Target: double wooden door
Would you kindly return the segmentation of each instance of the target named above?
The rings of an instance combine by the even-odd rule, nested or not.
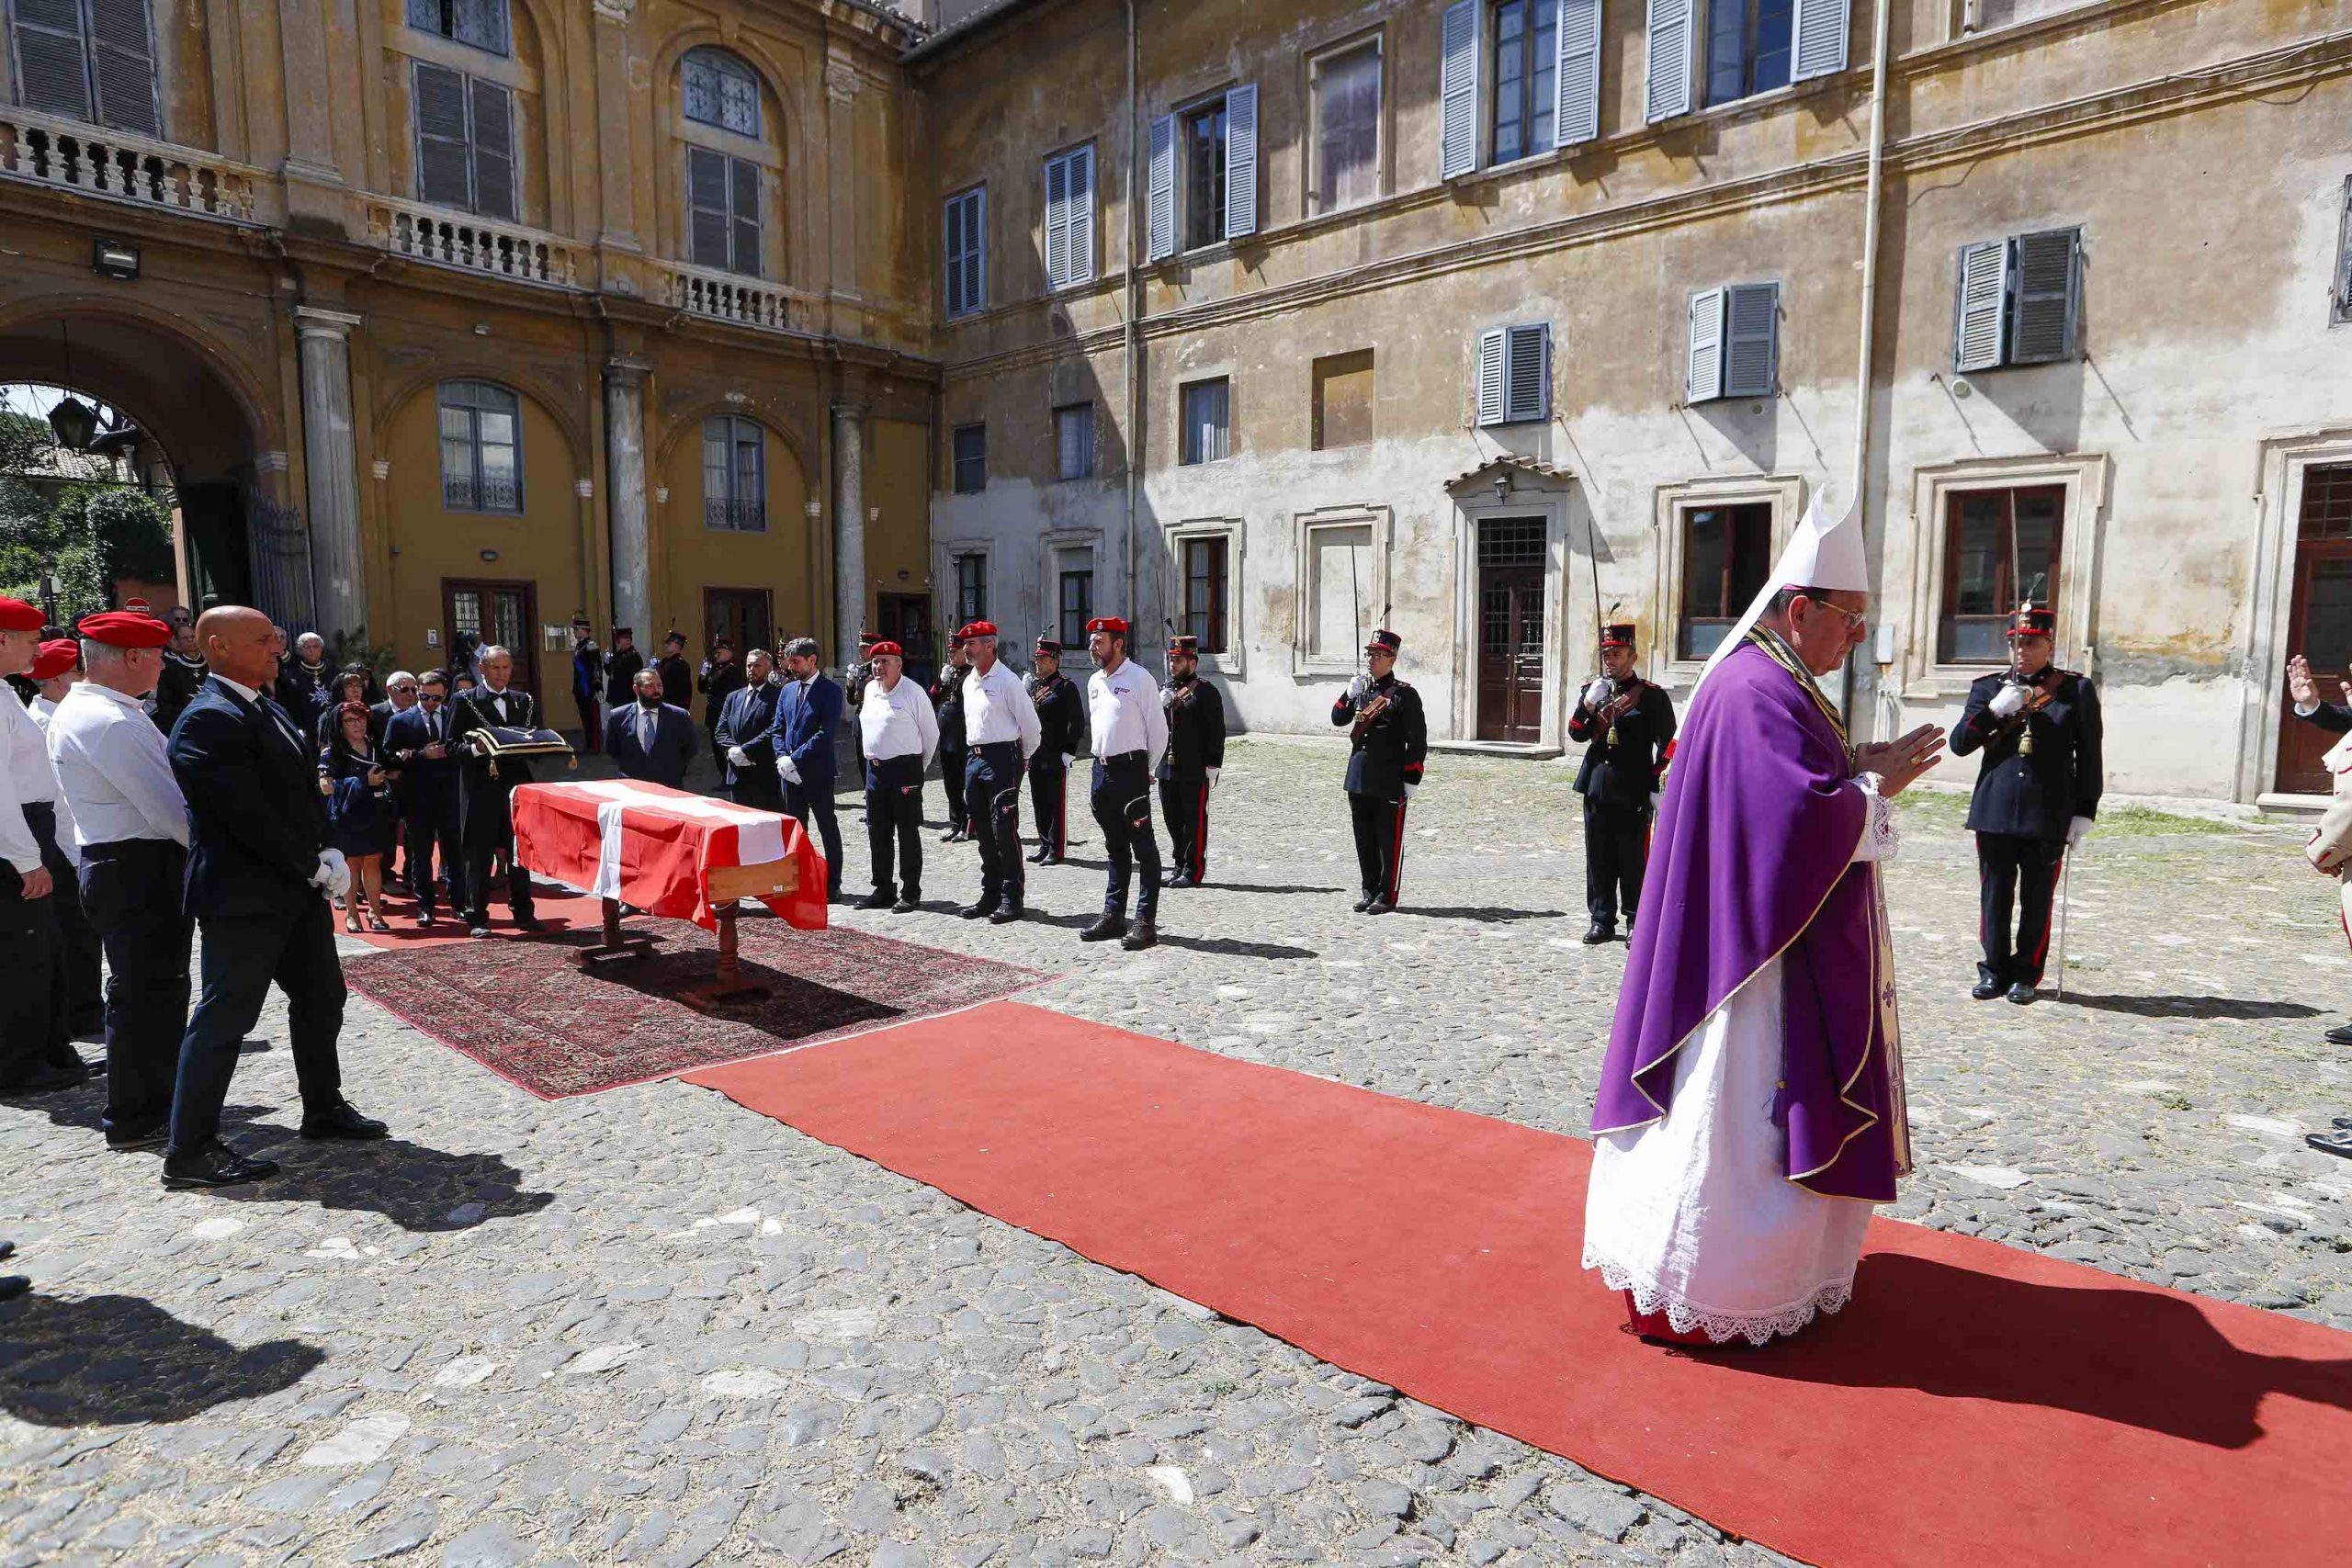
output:
[[[446,624],[451,628],[453,648],[458,632],[472,632],[481,646],[503,646],[514,660],[511,683],[538,697],[544,714],[548,694],[540,684],[535,582],[491,580],[444,580]],[[570,678],[567,672],[562,690],[570,690]]]

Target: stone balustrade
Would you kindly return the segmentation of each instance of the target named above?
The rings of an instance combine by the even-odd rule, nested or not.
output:
[[[458,211],[378,197],[367,197],[368,241],[394,254],[494,277],[568,288],[581,286],[574,244],[560,235]]]
[[[677,310],[697,317],[769,331],[811,333],[820,330],[817,300],[784,286],[716,269],[664,262],[660,264],[667,276],[666,302]]]
[[[85,196],[239,223],[265,221],[256,205],[256,193],[269,188],[267,174],[197,149],[176,146],[104,128],[0,105],[0,178],[23,180]]]

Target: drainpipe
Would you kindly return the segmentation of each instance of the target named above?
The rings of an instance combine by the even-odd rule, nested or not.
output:
[[[1125,609],[1132,625],[1141,614],[1136,599],[1137,566],[1136,542],[1139,507],[1139,470],[1145,447],[1141,422],[1141,390],[1139,378],[1141,283],[1136,261],[1143,244],[1143,202],[1136,198],[1145,186],[1140,177],[1145,139],[1136,99],[1139,67],[1139,0],[1127,0],[1126,114],[1130,139],[1126,202],[1129,222],[1124,270],[1125,304],[1123,356],[1127,436],[1125,469]]]
[[[1881,204],[1883,199],[1885,98],[1888,62],[1891,0],[1874,0],[1871,96],[1862,254],[1852,497],[1858,507],[1865,496],[1872,431],[1875,303],[1879,265]],[[1858,650],[1849,651],[1845,666],[1841,705],[1850,727],[1853,721]]]

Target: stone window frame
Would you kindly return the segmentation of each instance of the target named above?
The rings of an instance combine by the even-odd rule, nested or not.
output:
[[[1103,568],[1105,563],[1102,530],[1097,527],[1047,530],[1039,540],[1040,626],[1060,636],[1060,577],[1065,557],[1083,550],[1090,557],[1095,592],[1090,613],[1092,617],[1105,614],[1102,593],[1105,586]],[[1074,665],[1082,670],[1092,669],[1091,656],[1082,635],[1072,644],[1066,646],[1062,660],[1066,668]]]
[[[1380,624],[1391,606],[1391,569],[1394,546],[1394,509],[1383,504],[1356,503],[1295,513],[1292,519],[1295,556],[1293,597],[1292,674],[1300,677],[1351,674],[1361,666],[1362,649],[1350,649],[1343,657],[1316,656],[1311,652],[1312,602],[1314,597],[1314,538],[1317,533],[1335,528],[1370,527],[1374,579],[1371,591],[1372,624],[1363,628],[1366,636]]]
[[[940,660],[944,664],[946,638],[972,617],[964,615],[962,584],[958,563],[966,558],[978,558],[981,562],[980,582],[982,601],[979,618],[986,618],[996,582],[993,560],[995,542],[985,536],[966,536],[936,540],[933,581],[939,584],[945,602],[937,634]]]
[[[2312,468],[2352,465],[2352,424],[2310,429],[2265,440],[2258,454],[2257,548],[2246,623],[2244,693],[2234,799],[2257,804],[2276,794],[2278,734],[2284,710],[2285,664],[2295,649],[2288,646],[2305,478]]]
[[[1170,590],[1170,617],[1181,630],[1190,623],[1184,612],[1184,546],[1191,541],[1223,538],[1227,546],[1226,652],[1201,654],[1200,668],[1237,678],[1246,678],[1246,626],[1241,589],[1245,579],[1248,531],[1244,519],[1236,515],[1188,518],[1162,528]],[[1304,618],[1299,620],[1299,657],[1304,660]]]
[[[786,164],[780,137],[770,135],[770,128],[781,118],[775,90],[757,66],[735,51],[715,45],[698,47],[681,57],[671,83],[671,136],[678,145],[676,173],[675,259],[687,265],[757,279],[784,278],[790,261],[786,250],[786,221],[770,221],[771,213],[782,214]],[[695,259],[693,238],[694,211],[690,148],[718,153],[729,161],[730,191],[733,164],[741,162],[753,167],[758,188],[756,218],[759,253],[754,268],[721,266]],[[684,73],[687,61],[697,55],[722,57],[751,76],[757,96],[759,132],[748,134],[689,116],[685,107]]]
[[[1656,626],[1649,630],[1649,664],[1670,689],[1687,690],[1705,666],[1706,660],[1679,659],[1684,588],[1685,554],[1681,514],[1686,508],[1764,502],[1773,507],[1770,553],[1776,563],[1809,497],[1805,479],[1792,475],[1750,475],[1690,480],[1657,488],[1655,498],[1654,527],[1658,542]]]
[[[1565,479],[1533,484],[1526,475],[1514,475],[1512,489],[1498,496],[1489,485],[1459,485],[1454,493],[1452,551],[1455,587],[1452,602],[1455,638],[1451,739],[1476,743],[1479,663],[1478,535],[1487,521],[1541,516],[1544,526],[1544,673],[1539,708],[1537,749],[1557,750],[1565,741],[1565,705],[1580,682],[1571,683],[1565,671],[1579,648],[1589,649],[1598,634],[1579,625],[1586,612],[1573,584],[1590,567],[1577,564],[1577,556],[1589,553],[1593,518],[1591,498],[1581,484]]]
[[[2111,479],[2111,463],[2104,454],[2043,455],[2018,457],[1970,459],[1914,469],[1912,506],[1913,567],[1907,637],[1897,657],[1905,700],[1945,701],[1962,698],[1989,667],[1981,663],[1944,663],[1939,658],[1949,552],[1950,498],[1959,491],[2055,486],[2064,488],[2056,592],[2057,634],[2052,662],[2090,674],[2094,655],[2095,568]]]
[[[1301,54],[1301,101],[1305,107],[1300,164],[1300,211],[1309,216],[1330,216],[1374,205],[1395,194],[1396,111],[1388,70],[1391,62],[1385,25],[1376,24],[1352,31]],[[1370,47],[1379,59],[1380,101],[1376,118],[1377,146],[1374,159],[1377,191],[1372,197],[1324,207],[1316,197],[1321,175],[1321,109],[1319,89],[1322,70],[1326,63]]]

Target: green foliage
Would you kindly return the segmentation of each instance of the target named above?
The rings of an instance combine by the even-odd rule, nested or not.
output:
[[[31,415],[11,411],[0,411],[0,475],[34,471],[41,468],[46,452],[54,446],[53,434],[45,422]]]
[[[118,577],[168,581],[175,567],[168,510],[138,486],[108,483],[79,483],[63,488],[54,504],[47,504],[41,492],[20,479],[0,477],[0,592],[39,602],[42,572],[50,574],[59,620],[110,605],[112,586]]]

